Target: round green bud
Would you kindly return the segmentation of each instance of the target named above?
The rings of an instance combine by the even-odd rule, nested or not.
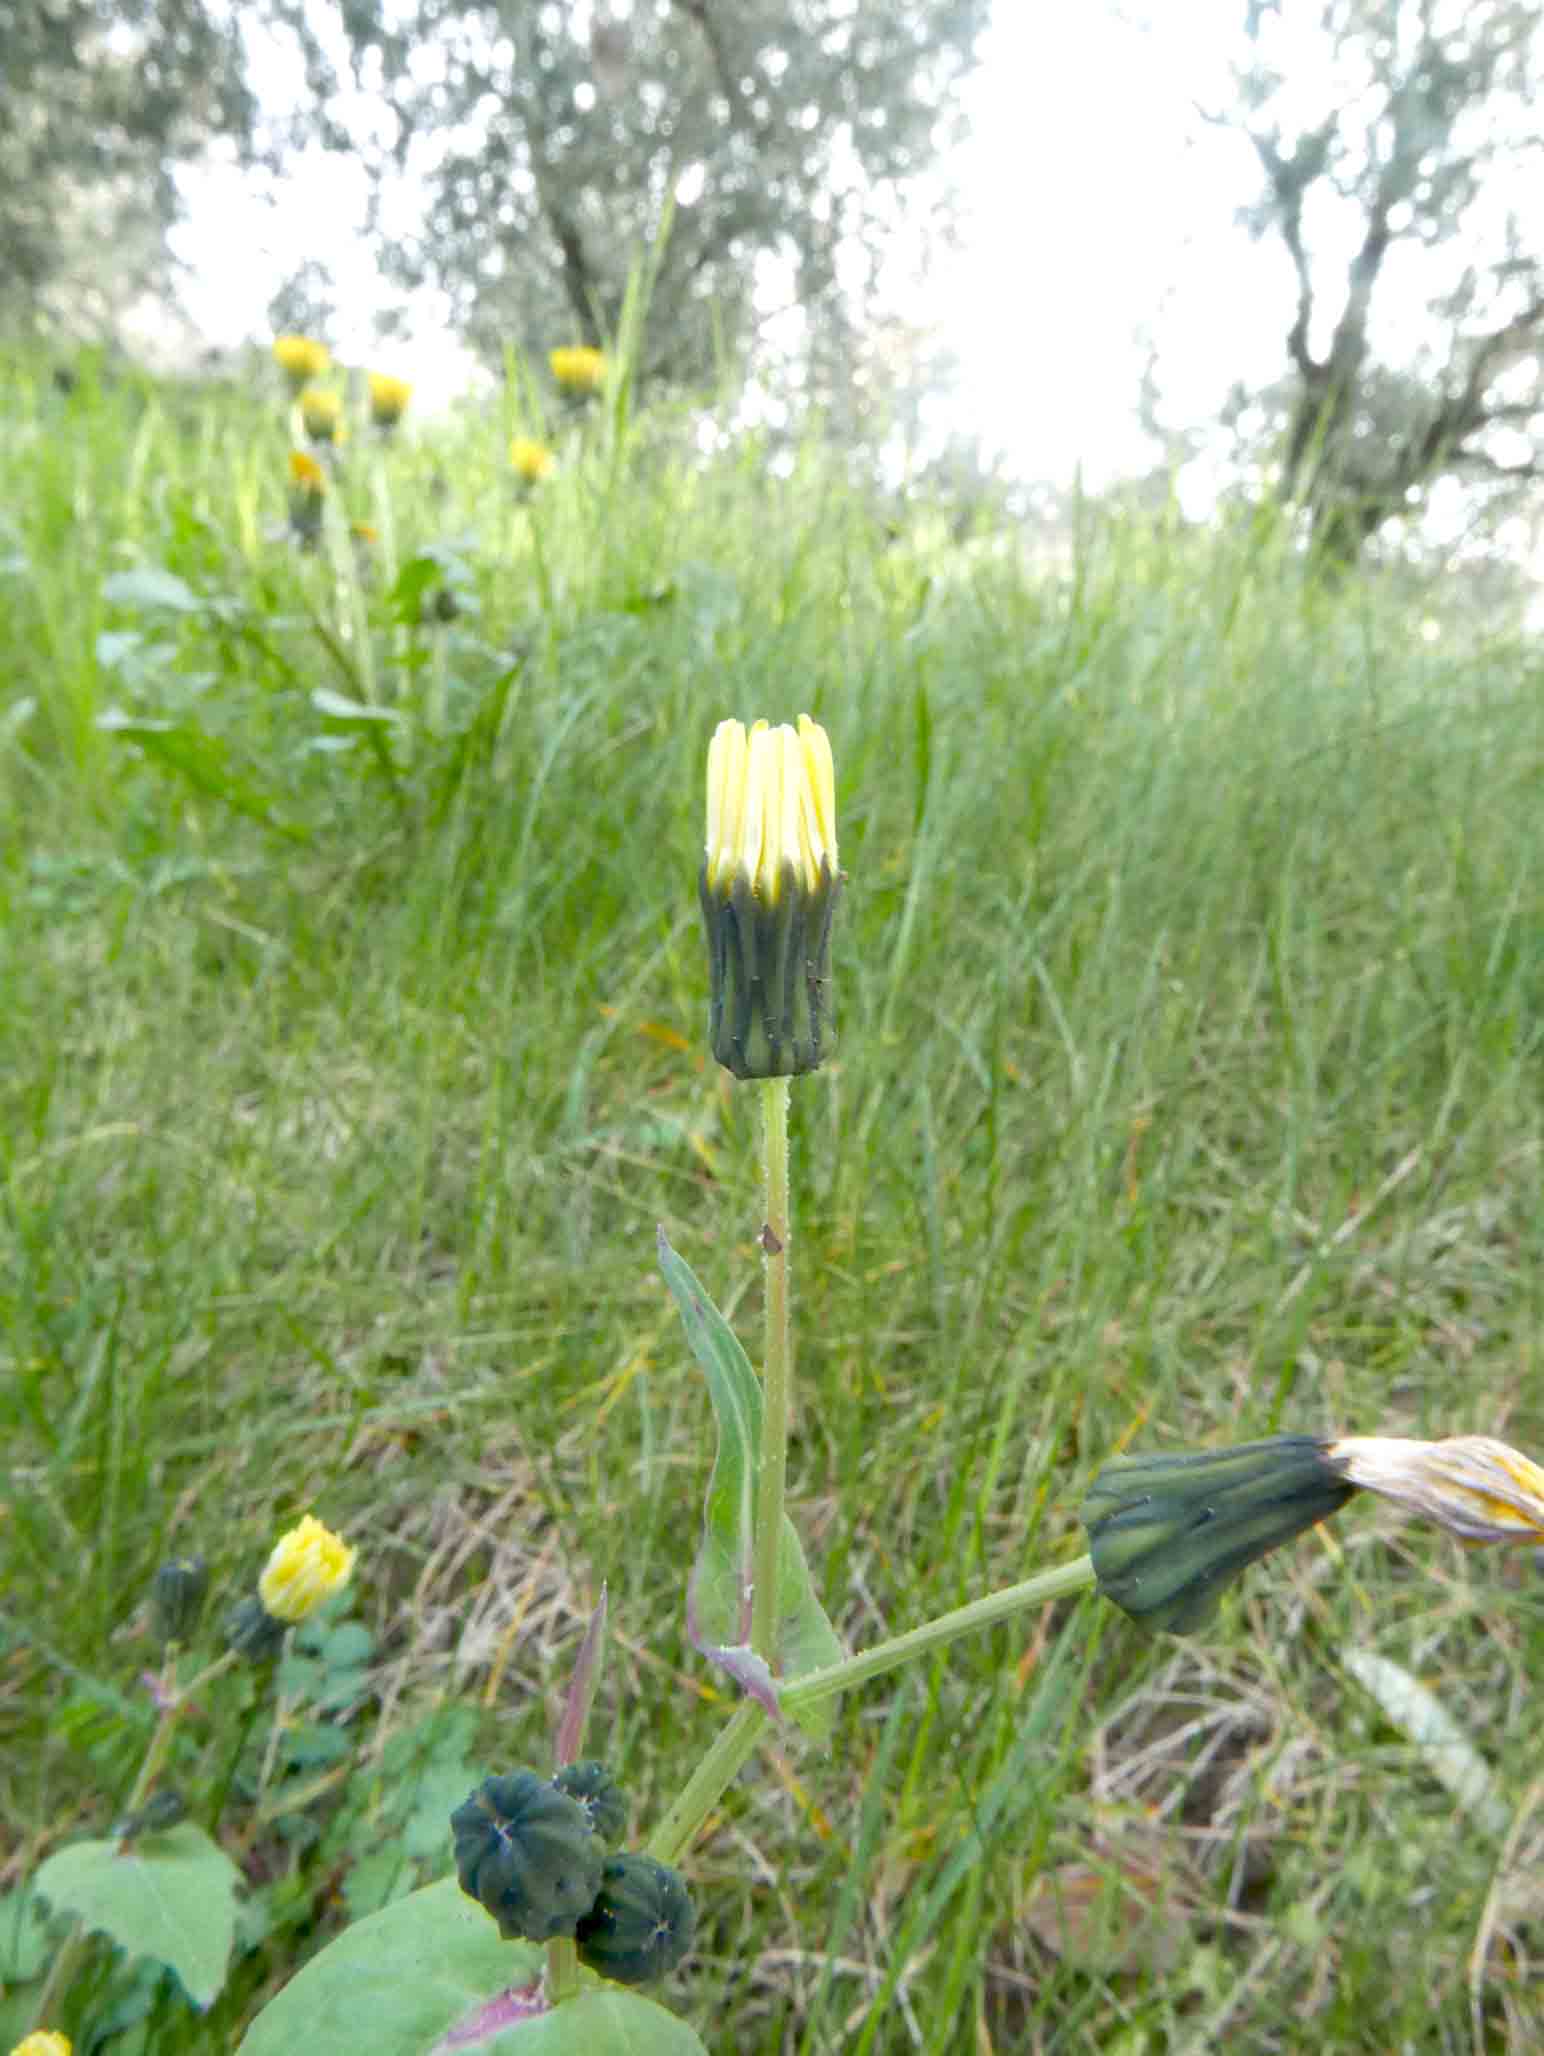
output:
[[[255,1663],[271,1660],[280,1652],[287,1630],[287,1624],[269,1614],[259,1598],[253,1596],[239,1602],[228,1611],[225,1621],[225,1636],[228,1646],[245,1659]]]
[[[150,1590],[150,1611],[152,1631],[162,1644],[186,1642],[196,1629],[208,1589],[209,1575],[207,1563],[200,1557],[175,1557],[163,1563],[154,1574]]]
[[[594,1831],[606,1843],[615,1844],[625,1832],[629,1810],[627,1796],[616,1783],[609,1770],[599,1760],[584,1760],[565,1766],[551,1780],[558,1789],[577,1801],[584,1809]]]
[[[580,1919],[593,1905],[600,1888],[605,1853],[582,1804],[533,1771],[487,1779],[451,1816],[457,1876],[462,1889],[494,1917],[504,1938],[544,1942],[555,1935],[572,1936]]]
[[[680,1874],[641,1853],[623,1853],[606,1861],[599,1896],[575,1929],[580,1961],[601,1975],[623,1985],[638,1985],[661,1978],[682,1960],[691,1946],[695,1914]]]

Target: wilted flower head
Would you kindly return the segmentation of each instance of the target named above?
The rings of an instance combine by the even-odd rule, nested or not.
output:
[[[699,886],[710,956],[712,1046],[717,1060],[739,1078],[795,1075],[818,1067],[832,1047],[828,974],[830,927],[839,886],[833,760],[826,732],[805,714],[796,728],[723,721],[714,733],[708,755],[706,842]]]
[[[368,394],[372,421],[378,428],[389,429],[395,427],[407,409],[412,393],[412,385],[408,382],[386,374],[370,373],[368,379]]]
[[[61,2032],[36,2030],[30,2033],[12,2049],[11,2056],[72,2056],[72,2044],[69,2038]]]
[[[1143,1455],[1113,1459],[1096,1477],[1081,1511],[1100,1592],[1145,1626],[1181,1634],[1194,1631],[1212,1619],[1221,1593],[1245,1567],[1341,1507],[1352,1495],[1353,1487],[1327,1464],[1321,1439],[1303,1435],[1283,1435],[1229,1449]]]
[[[533,438],[517,435],[511,442],[509,449],[510,464],[518,479],[527,486],[535,485],[549,477],[556,467],[556,456],[547,445]]]
[[[339,394],[327,388],[309,386],[300,393],[299,402],[302,419],[306,432],[315,442],[336,443],[342,439],[342,400]]]
[[[287,1532],[276,1545],[259,1580],[258,1593],[264,1609],[272,1619],[288,1624],[300,1623],[349,1582],[357,1552],[310,1514],[295,1528]]]
[[[602,350],[589,346],[566,346],[553,349],[549,356],[549,364],[553,378],[564,393],[574,397],[588,397],[598,391],[604,382],[607,370],[606,358]]]
[[[1326,1459],[1353,1485],[1382,1495],[1471,1542],[1509,1541],[1544,1542],[1544,1468],[1504,1443],[1484,1436],[1456,1436],[1433,1442],[1401,1438],[1345,1437],[1327,1444]]]
[[[322,376],[331,366],[330,352],[324,343],[305,336],[291,334],[277,337],[272,347],[275,360],[295,390],[299,391],[309,380]]]

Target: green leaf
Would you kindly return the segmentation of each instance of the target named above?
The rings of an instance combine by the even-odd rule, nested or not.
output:
[[[771,1710],[777,1711],[776,1683],[747,1645],[752,1607],[755,1484],[762,1425],[761,1385],[734,1333],[684,1261],[670,1247],[661,1230],[658,1247],[661,1270],[680,1311],[690,1347],[707,1378],[720,1436],[706,1501],[703,1540],[690,1578],[687,1631],[694,1645],[722,1665]],[[786,1681],[842,1660],[842,1645],[818,1600],[798,1535],[785,1515],[779,1547],[776,1671]],[[794,1716],[807,1732],[819,1738],[828,1733],[836,1711],[835,1700],[823,1700]]]
[[[23,1886],[0,1896],[0,1990],[13,1983],[24,1983],[42,1974],[51,1952],[49,1938],[36,1895],[31,1886]]]
[[[239,2056],[358,2056],[435,2056],[435,2052],[514,2056],[702,2056],[703,2045],[687,2025],[647,1998],[592,1979],[579,1998],[535,2015],[543,1953],[532,1944],[503,1942],[491,1918],[449,1878],[397,1900],[356,1924],[303,1968],[256,2019],[240,2046]]]
[[[223,1986],[234,1933],[239,1870],[202,1829],[186,1821],[161,1834],[148,1835],[127,1846],[115,1839],[78,1842],[58,1851],[41,1866],[35,1888],[58,1911],[69,1913],[106,1935],[131,1955],[149,1957],[172,1968],[195,2006],[208,2007]]]
[[[398,725],[400,717],[395,709],[353,699],[323,687],[313,689],[310,697],[312,707],[326,718],[350,726]]]
[[[183,580],[161,567],[143,564],[109,576],[103,583],[102,598],[113,605],[186,613],[200,612],[204,603]]]

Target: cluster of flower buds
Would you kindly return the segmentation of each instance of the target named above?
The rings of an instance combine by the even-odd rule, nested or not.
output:
[[[691,1944],[695,1916],[683,1881],[676,1872],[642,1854],[611,1851],[627,1825],[627,1799],[603,1764],[589,1760],[564,1767],[549,1781],[530,1769],[485,1780],[450,1817],[460,1887],[495,1919],[503,1938],[545,1942],[557,1936],[574,1938],[581,1963],[618,1983],[638,1984],[658,1979],[680,1962]]]

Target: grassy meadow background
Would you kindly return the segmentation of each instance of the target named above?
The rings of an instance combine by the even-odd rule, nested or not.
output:
[[[1030,566],[1011,532],[958,544],[919,508],[894,523],[815,443],[782,469],[752,440],[700,456],[685,414],[551,419],[560,470],[522,501],[504,455],[535,401],[513,389],[457,422],[350,442],[316,554],[285,536],[286,405],[275,382],[211,392],[87,378],[71,393],[19,364],[0,372],[0,1423],[0,1882],[14,1888],[62,1839],[108,1831],[146,1742],[146,1581],[170,1551],[206,1553],[224,1598],[248,1589],[277,1532],[310,1509],[360,1546],[353,1615],[374,1637],[369,1671],[280,1730],[247,1673],[184,1725],[178,1765],[253,1888],[231,1986],[209,2015],[102,1953],[69,2002],[80,2050],[228,2051],[263,1999],[354,1912],[449,1868],[448,1811],[485,1772],[544,1761],[569,1659],[604,1579],[615,1633],[590,1743],[655,1819],[730,1703],[683,1635],[682,1592],[713,1448],[709,1405],[653,1263],[659,1224],[758,1351],[758,1099],[710,1063],[696,892],[706,741],[721,716],[818,717],[834,744],[845,894],[834,952],[838,1059],[793,1090],[797,1415],[789,1488],[828,1609],[855,1646],[1079,1551],[1080,1495],[1109,1453],[1302,1431],[1491,1432],[1544,1452],[1540,1319],[1544,1206],[1544,663],[1482,622],[1434,641],[1375,587],[1312,591],[1273,535],[1091,514],[1063,565]],[[756,1760],[688,1859],[700,1944],[669,1992],[714,2051],[1452,2051],[1540,2046],[1544,1578],[1527,1552],[1473,1554],[1363,1499],[1246,1578],[1205,1637],[1151,1640],[1096,1598],[1046,1609],[847,1698],[828,1754],[793,1742]],[[1507,1832],[1456,1805],[1419,1746],[1347,1672],[1347,1651],[1377,1652],[1429,1687],[1491,1769]]]

